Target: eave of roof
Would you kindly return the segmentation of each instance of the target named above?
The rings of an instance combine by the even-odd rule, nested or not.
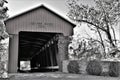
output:
[[[18,14],[7,19],[5,22],[13,19],[25,14],[32,11],[37,9],[41,7],[43,7],[56,15],[68,22],[73,25],[74,28],[76,25],[75,23],[66,18],[60,14],[56,12],[50,8],[43,4],[41,4],[36,7],[34,7],[30,9]]]

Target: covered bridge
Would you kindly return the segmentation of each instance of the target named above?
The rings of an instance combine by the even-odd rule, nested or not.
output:
[[[9,61],[8,70],[13,73],[18,71],[20,68],[20,61],[28,61],[28,59],[31,63],[31,68],[35,68],[36,67],[40,64],[39,68],[40,67],[57,66],[59,66],[60,69],[61,63],[61,62],[64,58],[66,52],[64,52],[68,50],[64,49],[67,47],[67,42],[64,40],[67,39],[65,36],[71,36],[73,33],[73,29],[75,26],[75,24],[74,24],[60,15],[44,5],[39,5],[41,6],[36,7],[25,12],[10,18],[7,20],[5,22],[7,30],[10,36],[9,53]],[[61,47],[62,45],[62,49]]]

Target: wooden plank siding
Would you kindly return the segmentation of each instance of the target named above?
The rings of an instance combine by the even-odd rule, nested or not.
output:
[[[37,9],[23,15],[19,16],[16,18],[14,18],[11,20],[6,21],[6,25],[7,31],[9,34],[17,34],[21,31],[28,31],[43,32],[51,32],[62,33],[66,36],[72,35],[73,33],[73,25],[72,25],[59,17],[56,15],[52,13],[43,7],[42,7],[38,9]]]

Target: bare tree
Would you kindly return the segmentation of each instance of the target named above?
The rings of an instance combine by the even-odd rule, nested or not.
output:
[[[116,36],[115,27],[119,27],[117,25],[120,20],[120,0],[94,0],[95,4],[95,6],[91,6],[80,4],[79,3],[80,0],[68,0],[68,9],[69,7],[68,17],[72,20],[78,22],[84,22],[88,24],[90,28],[98,33],[100,38],[100,41],[104,49],[105,52],[105,46],[103,38],[102,33],[105,33],[106,37],[107,35],[107,40],[106,40],[112,48],[117,48],[117,41]]]

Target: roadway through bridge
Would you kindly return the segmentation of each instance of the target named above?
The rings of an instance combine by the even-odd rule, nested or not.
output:
[[[22,72],[26,71],[33,72],[40,72],[55,71],[59,69],[58,64],[58,39],[59,33],[55,33],[41,32],[33,32],[21,31],[23,32],[19,32],[19,48],[18,63],[18,72]]]

